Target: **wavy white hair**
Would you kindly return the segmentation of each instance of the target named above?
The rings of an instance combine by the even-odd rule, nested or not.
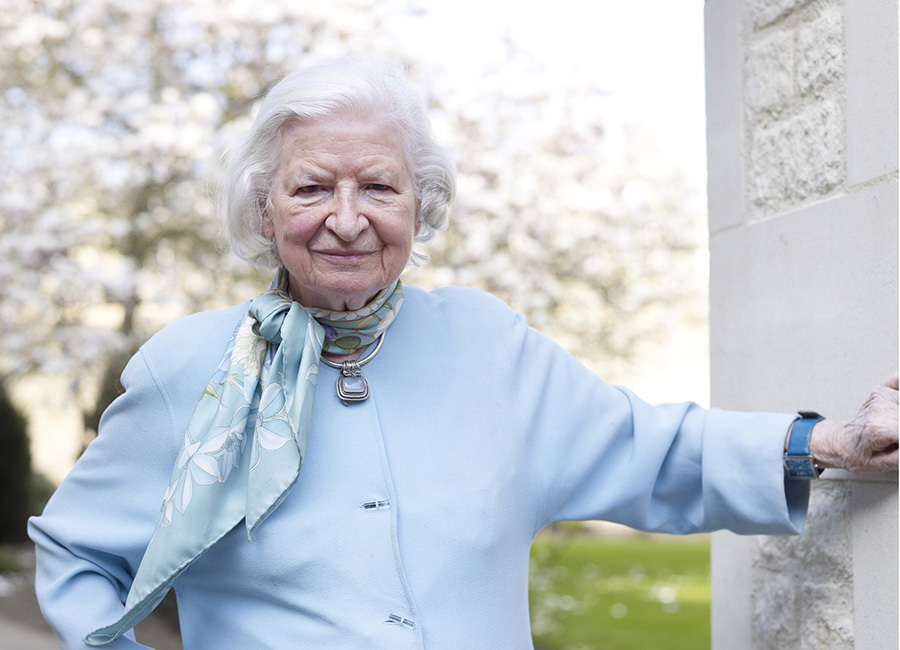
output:
[[[263,213],[271,204],[270,194],[281,151],[282,136],[287,126],[341,115],[381,122],[398,129],[414,184],[419,230],[414,241],[424,244],[432,239],[436,231],[445,228],[456,189],[456,170],[447,152],[434,138],[423,100],[403,71],[391,65],[354,58],[342,58],[291,73],[270,89],[264,98],[252,127],[225,157],[225,176],[218,189],[220,209],[231,246],[238,256],[256,266],[272,268],[282,265],[274,240],[263,235]],[[419,265],[427,256],[413,251],[410,262]]]

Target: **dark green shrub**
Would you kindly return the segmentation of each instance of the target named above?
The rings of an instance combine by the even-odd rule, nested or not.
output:
[[[30,447],[26,419],[13,405],[4,386],[0,383],[0,542],[18,542],[26,540],[26,521],[32,510],[31,485],[31,462]]]

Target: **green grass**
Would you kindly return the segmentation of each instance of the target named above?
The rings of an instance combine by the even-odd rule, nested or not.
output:
[[[537,646],[554,650],[632,650],[636,648],[651,648],[661,650],[708,650],[710,646],[709,540],[705,535],[682,538],[651,536],[611,538],[545,532],[538,536],[532,548],[530,594],[533,638]]]

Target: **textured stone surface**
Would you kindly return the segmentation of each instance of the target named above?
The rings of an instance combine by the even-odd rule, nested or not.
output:
[[[820,96],[827,90],[829,85],[842,82],[844,66],[843,47],[843,25],[841,7],[835,6],[823,10],[816,19],[801,25],[796,31],[796,77],[799,90],[802,95]]]
[[[817,407],[836,419],[851,417],[872,386],[894,371],[898,357],[897,0],[707,0],[707,72],[707,106],[716,109],[709,119],[712,404],[726,409],[790,411]],[[833,470],[815,487],[807,528],[799,538],[742,538],[725,532],[713,534],[712,567],[713,601],[712,639],[715,650],[810,649],[898,650],[897,475],[863,479]],[[741,93],[718,83],[737,59],[740,63]],[[742,182],[718,169],[732,170],[735,155],[741,158]]]
[[[748,18],[748,24],[755,28],[760,28],[770,24],[784,17],[789,13],[805,4],[807,4],[808,0],[758,0],[754,2],[745,2],[746,14]]]
[[[743,70],[746,147],[744,154],[746,200],[751,212],[767,214],[828,195],[846,179],[845,163],[843,17],[840,3],[835,0],[820,0],[759,33],[751,30],[746,35]],[[750,2],[749,6],[760,7],[768,3]]]
[[[752,612],[754,648],[769,650],[797,649],[812,650],[853,648],[853,578],[851,548],[849,483],[823,481],[813,486],[810,502],[810,515],[803,535],[795,537],[759,537],[753,560]]]
[[[772,113],[779,116],[792,108],[796,100],[794,77],[794,34],[792,29],[773,33],[750,44],[747,49],[745,69],[746,104],[752,113]],[[761,118],[752,115],[750,123]]]
[[[770,214],[780,209],[801,203],[806,200],[827,195],[845,179],[843,116],[841,104],[835,100],[827,100],[806,106],[794,116],[754,130],[747,163],[749,200],[752,208]]]
[[[711,320],[712,404],[728,409],[791,411],[800,408],[818,408],[834,419],[850,417],[866,397],[869,388],[891,373],[898,355],[897,182],[888,179],[861,192],[840,196],[772,218],[711,235]],[[713,647],[719,650],[749,650],[755,647],[816,647],[785,644],[778,646],[794,621],[798,627],[792,639],[800,639],[804,616],[813,621],[831,617],[831,610],[861,616],[853,600],[847,603],[847,591],[834,591],[811,579],[807,592],[798,592],[777,574],[783,568],[774,552],[765,556],[777,564],[767,574],[775,586],[767,593],[772,612],[743,612],[753,593],[755,608],[767,606],[756,598],[763,559],[746,549],[741,538],[723,533],[713,535]],[[885,588],[882,571],[896,563],[896,508],[881,504],[870,513],[854,503],[853,543],[838,564],[852,562],[854,595],[866,588],[865,613],[876,599],[880,606],[864,631],[852,626],[857,650],[885,650],[892,647],[883,643],[896,629],[896,617],[876,615],[880,611],[896,609],[896,589]],[[842,615],[840,623],[813,637],[837,649],[849,621]],[[829,472],[823,482],[856,488],[871,485],[841,472]],[[842,526],[850,525],[841,513],[827,509],[811,513],[810,523],[834,520]],[[773,544],[798,542],[821,534],[808,527],[799,540],[772,539]],[[872,536],[866,535],[854,517],[865,511]],[[800,551],[790,556],[802,574],[807,563]],[[808,550],[810,557],[828,556],[835,548]],[[770,645],[753,645],[748,629]],[[767,618],[770,614],[778,624],[770,633]],[[864,638],[881,640],[861,646]],[[752,556],[756,569],[748,566]]]

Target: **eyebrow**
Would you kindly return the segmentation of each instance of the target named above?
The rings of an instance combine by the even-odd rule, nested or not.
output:
[[[308,161],[300,161],[295,167],[291,169],[284,175],[284,179],[287,184],[296,184],[303,180],[317,183],[332,182],[335,177],[334,173]],[[400,171],[380,163],[376,163],[370,167],[356,173],[356,176],[360,182],[367,183],[385,181],[391,184],[396,184],[401,176]]]
[[[358,174],[359,180],[363,182],[388,181],[392,184],[396,183],[400,175],[397,170],[387,167],[377,166],[370,169],[368,169]]]
[[[305,161],[300,161],[299,163],[290,167],[284,175],[284,181],[289,184],[295,184],[303,180],[322,182],[333,180],[334,174],[316,165],[311,164]]]

